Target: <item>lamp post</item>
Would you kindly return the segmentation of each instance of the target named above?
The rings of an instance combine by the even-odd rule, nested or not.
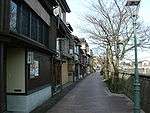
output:
[[[127,0],[126,6],[130,6],[128,7],[133,8],[135,9],[132,9],[133,13],[132,16],[133,22],[134,38],[134,43],[135,49],[134,47],[135,51],[135,70],[134,81],[133,80],[134,84],[133,82],[134,92],[133,98],[134,104],[134,113],[140,113],[141,108],[140,107],[140,82],[138,70],[138,65],[137,50],[137,40],[136,33],[137,35],[136,30],[136,22],[138,14],[139,5],[141,0]]]

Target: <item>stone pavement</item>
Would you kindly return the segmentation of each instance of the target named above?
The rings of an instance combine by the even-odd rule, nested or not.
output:
[[[99,77],[98,73],[96,73],[89,76],[82,81],[78,84],[77,83],[76,87],[72,90],[61,100],[53,107],[46,113],[132,113],[132,104],[131,102],[126,96],[122,95],[113,94],[108,91],[100,76]]]

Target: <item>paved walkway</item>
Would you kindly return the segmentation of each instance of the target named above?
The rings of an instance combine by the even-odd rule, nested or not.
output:
[[[132,113],[132,105],[130,101],[127,97],[123,95],[119,95],[111,94],[107,89],[102,81],[101,77],[97,74],[99,73],[96,73],[89,76],[78,84],[77,85],[73,90],[72,90],[60,101],[51,109],[46,113]]]

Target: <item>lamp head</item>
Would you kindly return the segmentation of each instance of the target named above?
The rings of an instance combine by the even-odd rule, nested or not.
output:
[[[140,3],[141,0],[127,0],[126,6],[130,9],[129,10],[133,17],[137,17],[139,9]]]
[[[141,0],[127,0],[126,6],[138,6]]]

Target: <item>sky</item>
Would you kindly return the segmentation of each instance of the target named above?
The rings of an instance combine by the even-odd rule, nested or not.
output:
[[[74,30],[73,33],[73,35],[79,36],[77,37],[81,38],[85,38],[89,44],[91,49],[93,50],[95,54],[99,52],[97,48],[96,49],[96,45],[91,44],[91,43],[88,39],[84,32],[80,29],[85,27],[89,27],[91,26],[86,26],[84,20],[83,16],[88,13],[89,13],[90,0],[66,0],[71,10],[71,13],[67,14],[67,20],[72,26]],[[141,0],[139,14],[140,18],[142,18],[145,24],[150,25],[150,0]],[[140,60],[141,59],[150,59],[150,51],[144,51],[146,52],[141,51],[140,50],[138,55]]]
[[[141,4],[139,12],[139,16],[142,17],[145,23],[150,24],[150,0],[141,0]]]

